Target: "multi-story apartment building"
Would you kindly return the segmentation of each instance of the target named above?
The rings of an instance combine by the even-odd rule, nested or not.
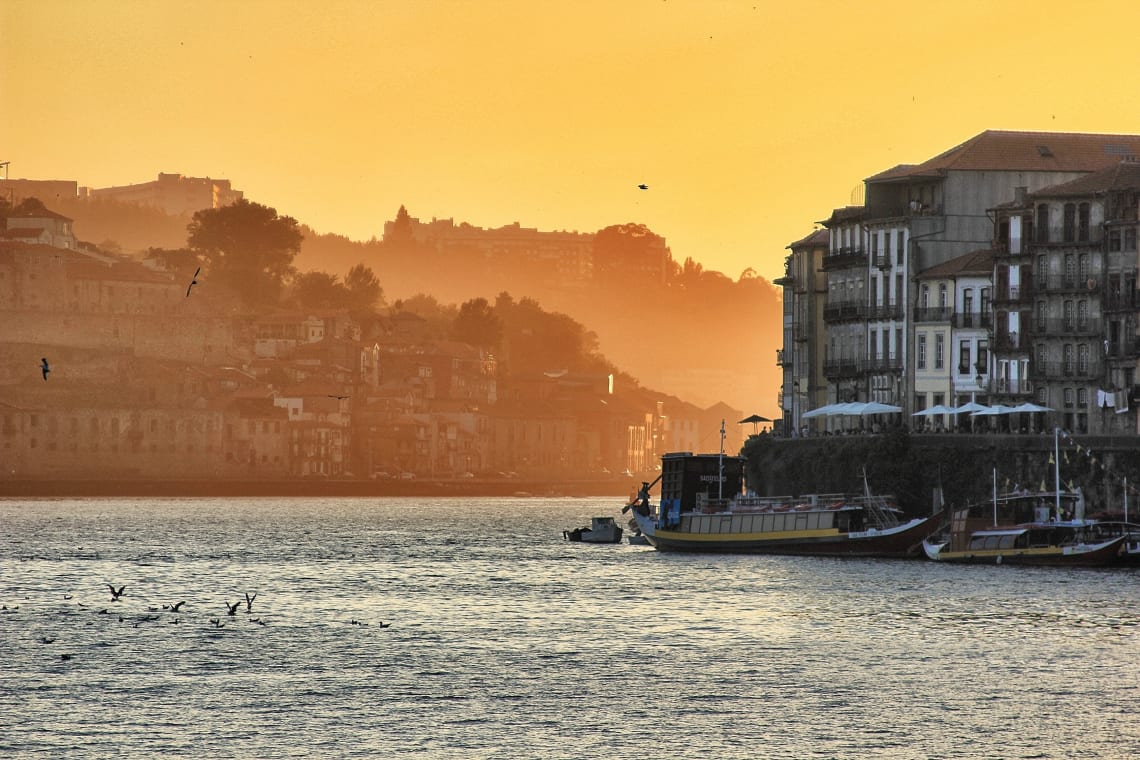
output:
[[[1061,424],[1072,431],[1107,434],[1136,431],[1136,413],[1132,406],[1138,350],[1137,339],[1137,209],[1140,202],[1140,164],[1128,159],[1108,168],[1065,183],[1022,194],[1014,201],[995,210],[995,249],[999,255],[996,274],[1000,288],[1008,279],[1011,299],[1019,279],[1021,296],[1007,314],[995,304],[995,342],[1004,349],[996,357],[1000,384],[1008,362],[1010,374],[1018,369],[1028,381],[1021,385],[1011,382],[1000,388],[1002,398],[1030,399],[1059,411]]]
[[[773,282],[783,288],[783,348],[778,350],[777,362],[783,369],[782,389],[791,389],[790,395],[780,394],[781,430],[801,432],[804,423],[800,416],[803,412],[825,404],[827,386],[824,376],[824,351],[826,336],[823,312],[827,291],[827,277],[823,269],[823,259],[829,248],[830,235],[826,229],[820,229],[787,247],[793,252],[785,259],[785,275]]]
[[[935,406],[957,406],[969,401],[980,401],[987,392],[989,353],[989,296],[993,265],[992,251],[984,250],[966,254],[930,268],[916,276],[917,300],[911,313],[914,333],[914,381],[913,406],[915,412]],[[931,427],[949,427],[951,423],[945,414],[925,418]]]
[[[826,403],[867,401],[867,388],[862,382],[861,371],[866,367],[867,351],[867,298],[868,260],[862,226],[863,207],[846,207],[834,211],[829,219],[821,223],[829,232],[829,246],[822,258],[822,268],[826,275],[827,289],[823,317],[825,327],[824,372],[828,387]],[[794,389],[784,388],[785,396]]]
[[[1123,155],[1140,155],[1140,136],[988,131],[918,165],[900,165],[865,180],[865,206],[837,209],[824,224],[831,238],[822,262],[827,278],[824,373],[828,387],[826,403],[849,401],[882,401],[902,405],[905,419],[916,410],[917,337],[911,309],[918,304],[914,276],[939,264],[992,245],[994,238],[993,209],[1039,190],[1065,183],[1118,163]],[[1031,297],[1030,262],[1011,264],[1001,251],[994,271],[991,303],[996,321],[986,360],[994,362],[992,371],[982,376],[992,394],[1016,389],[1022,396],[1029,387],[1029,354],[1022,339]],[[948,364],[949,343],[943,344],[943,365]],[[783,397],[793,396],[795,388],[784,386]],[[937,344],[926,346],[933,362]],[[948,286],[947,307],[954,303]],[[1080,362],[1074,343],[1074,362]]]

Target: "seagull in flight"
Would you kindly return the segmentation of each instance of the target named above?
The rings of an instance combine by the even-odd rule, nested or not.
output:
[[[192,287],[198,283],[197,277],[201,270],[201,267],[199,266],[196,271],[193,277],[191,282],[188,286],[186,293],[186,297],[189,297]]]
[[[239,602],[236,602],[231,605],[227,602],[225,602],[228,609],[227,616],[235,616],[236,610],[240,604],[240,599]]]
[[[646,190],[650,187],[646,184],[642,183],[642,184],[637,185],[638,189],[644,190]]]
[[[112,601],[118,601],[124,590],[126,585],[120,586],[117,591],[112,584],[107,584],[109,589],[112,596]]]
[[[246,604],[247,609],[247,613],[251,612],[253,602],[257,595],[256,591],[251,597],[248,592],[245,592]]]
[[[48,361],[46,357],[41,359],[41,368],[43,380],[46,381],[49,373],[51,371],[49,365]]]
[[[339,400],[344,400],[350,397],[346,395],[340,395],[328,394],[328,397],[333,398]]]

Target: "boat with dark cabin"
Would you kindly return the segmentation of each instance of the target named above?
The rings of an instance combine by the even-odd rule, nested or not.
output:
[[[661,551],[782,554],[787,555],[901,558],[919,557],[923,539],[936,529],[940,516],[909,518],[887,497],[871,494],[865,478],[863,495],[817,494],[795,497],[762,497],[744,493],[744,457],[681,452],[665,454],[661,459],[662,474],[653,484],[644,482],[637,498],[622,511],[632,511],[637,526],[652,546]],[[649,491],[660,480],[659,502],[652,506]]]

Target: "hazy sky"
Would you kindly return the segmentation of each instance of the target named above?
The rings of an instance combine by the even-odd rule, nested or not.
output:
[[[228,178],[249,196],[318,229],[360,239],[378,236],[402,203],[418,218],[445,217],[489,227],[517,221],[528,227],[590,231],[629,221],[643,222],[667,239],[674,255],[735,276],[750,266],[766,277],[779,276],[786,245],[808,234],[835,207],[849,204],[862,179],[898,163],[920,162],[986,129],[1140,133],[1135,32],[1140,6],[1125,2],[916,2],[679,2],[675,0],[404,2],[325,0],[309,2],[132,2],[121,0],[0,0],[0,161],[10,161],[10,178],[71,179],[96,187],[153,180],[159,171]]]

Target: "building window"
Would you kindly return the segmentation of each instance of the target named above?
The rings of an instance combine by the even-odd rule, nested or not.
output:
[[[1074,349],[1073,344],[1064,344],[1062,353],[1063,369],[1064,376],[1072,376],[1074,371]]]
[[[1111,252],[1116,252],[1121,250],[1121,231],[1117,227],[1108,231],[1108,244],[1107,249]]]
[[[939,284],[939,301],[938,306],[942,309],[946,308],[948,302],[947,293],[947,286],[944,284]]]
[[[1063,301],[1063,325],[1066,330],[1072,330],[1074,326],[1074,306],[1073,301],[1069,300]]]
[[[973,291],[969,288],[963,289],[962,304],[962,312],[968,315],[973,313]]]
[[[1090,276],[1090,259],[1088,254],[1081,254],[1078,259],[1079,263],[1078,267],[1079,271],[1078,275],[1079,285],[1084,285]]]
[[[926,369],[927,336],[924,334],[920,334],[917,339],[918,340],[917,345],[916,368],[922,370]]]
[[[1074,241],[1076,236],[1076,205],[1072,203],[1066,203],[1063,208],[1063,242],[1070,242]]]
[[[1090,362],[1090,349],[1088,343],[1078,344],[1078,373],[1083,376],[1089,374]]]
[[[921,288],[920,295],[920,307],[923,309],[927,309],[929,306],[929,285],[923,284]]]
[[[1043,371],[1047,364],[1048,350],[1046,343],[1037,343],[1037,371]]]
[[[935,369],[939,370],[944,368],[944,347],[945,337],[943,333],[936,333],[935,336],[935,358],[934,356]]]
[[[1048,260],[1046,254],[1041,254],[1037,256],[1037,264],[1036,281],[1039,289],[1043,290],[1047,288],[1048,264]]]
[[[1040,204],[1037,208],[1037,221],[1036,225],[1037,239],[1038,243],[1049,243],[1049,208],[1047,204]]]
[[[1045,332],[1047,323],[1047,305],[1045,301],[1038,301],[1037,306],[1037,330],[1040,332]]]
[[[1077,388],[1077,406],[1080,408],[1088,408],[1088,391],[1087,387]]]
[[[1064,257],[1064,266],[1065,286],[1070,288],[1074,287],[1077,279],[1076,260],[1075,256],[1067,253]]]
[[[896,253],[896,265],[901,266],[904,264],[905,239],[903,230],[896,231],[896,245],[895,249]]]
[[[971,374],[971,342],[968,340],[960,340],[959,374],[963,375],[967,375]]]
[[[1065,407],[1070,408],[1074,406],[1074,389],[1068,387],[1063,389],[1063,403]]]
[[[1124,235],[1123,250],[1129,252],[1134,252],[1137,248],[1137,231],[1135,227],[1128,227],[1124,229]]]
[[[1084,242],[1089,240],[1090,214],[1090,207],[1088,202],[1079,204],[1078,209],[1078,240]]]
[[[1078,302],[1077,315],[1077,323],[1079,329],[1084,330],[1089,327],[1089,304],[1087,300],[1081,300]]]

